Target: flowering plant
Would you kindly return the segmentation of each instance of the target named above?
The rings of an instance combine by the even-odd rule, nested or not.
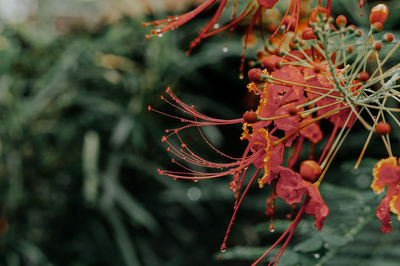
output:
[[[371,186],[375,193],[381,193],[387,185],[386,195],[377,208],[376,215],[382,223],[382,232],[387,233],[391,231],[391,212],[397,214],[400,220],[400,162],[393,153],[390,139],[391,125],[400,125],[396,103],[400,102],[400,94],[396,82],[400,75],[399,63],[387,68],[390,56],[398,49],[400,43],[395,41],[392,34],[379,35],[388,16],[388,7],[383,3],[372,8],[369,18],[370,27],[367,33],[353,25],[347,25],[347,18],[341,14],[334,21],[331,15],[331,0],[324,7],[320,1],[311,10],[309,1],[292,0],[281,21],[267,27],[263,22],[263,12],[274,7],[278,1],[249,1],[240,15],[236,15],[238,1],[234,3],[232,20],[224,26],[216,26],[228,1],[221,0],[214,16],[191,44],[189,52],[203,39],[227,29],[234,30],[236,26],[250,16],[248,29],[244,39],[244,52],[248,45],[256,25],[260,26],[260,36],[264,41],[264,49],[258,52],[256,59],[248,73],[249,82],[247,91],[259,98],[256,110],[247,110],[241,117],[228,120],[211,117],[197,111],[194,106],[190,106],[181,101],[169,88],[161,99],[182,112],[185,116],[176,116],[164,113],[149,106],[149,110],[177,119],[182,123],[181,127],[166,130],[166,135],[161,138],[168,145],[167,150],[175,156],[172,162],[184,170],[158,170],[159,174],[178,179],[189,179],[195,181],[226,176],[233,176],[228,188],[234,193],[235,200],[233,213],[220,248],[220,252],[225,252],[229,234],[239,208],[252,185],[257,183],[260,189],[267,185],[273,187],[267,201],[267,214],[270,218],[270,231],[274,230],[275,201],[278,196],[294,209],[300,203],[300,207],[289,226],[270,248],[251,265],[256,265],[276,247],[282,244],[268,265],[277,264],[304,215],[309,214],[314,218],[316,230],[321,230],[330,211],[321,196],[319,188],[330,166],[355,124],[359,123],[369,133],[355,166],[358,167],[373,136],[379,136],[389,158],[379,160],[373,170],[374,179]],[[235,158],[218,150],[203,134],[202,127],[230,125],[240,125],[243,130],[240,139],[248,143],[240,158]],[[200,138],[218,154],[229,161],[224,163],[210,161],[197,154],[185,142],[181,132],[192,127],[198,129]],[[145,24],[157,26],[152,35],[160,34],[186,23],[216,1],[208,0],[189,13]],[[383,58],[380,52],[385,44],[393,47]],[[372,59],[376,66],[372,71],[367,67]],[[244,67],[245,54],[243,51],[240,72]],[[323,130],[322,124],[329,124],[330,130]],[[199,171],[196,167],[206,168],[211,171]],[[265,32],[270,32],[269,39],[265,40]],[[360,9],[365,3],[359,0]]]

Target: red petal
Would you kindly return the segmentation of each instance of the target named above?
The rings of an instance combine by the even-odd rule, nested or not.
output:
[[[389,233],[392,229],[391,225],[390,208],[389,206],[390,198],[389,196],[386,196],[381,202],[378,207],[376,213],[376,215],[381,222],[382,224],[381,229],[383,233]]]
[[[396,191],[397,184],[400,182],[400,168],[397,164],[396,157],[391,157],[384,159],[380,160],[375,166],[373,170],[373,174],[374,178],[373,182],[371,186],[375,193],[381,193],[386,185],[388,185],[388,190],[387,194],[390,196],[397,194]]]
[[[399,195],[394,196],[390,202],[390,208],[391,212],[397,214],[398,220],[400,220],[400,193],[397,194]],[[400,187],[398,187],[398,188],[400,192]]]
[[[277,183],[276,188],[276,192],[278,196],[285,200],[286,203],[292,205],[290,204],[301,203],[303,195],[308,195],[306,196],[310,198],[305,207],[305,213],[313,215],[315,222],[315,226],[318,230],[322,229],[324,220],[325,220],[329,213],[329,209],[324,202],[320,194],[318,189],[312,184],[302,179],[302,177],[297,173],[289,169],[284,167],[280,167],[279,170],[280,177]]]
[[[269,9],[270,9],[280,0],[257,0],[258,3],[260,3],[258,4],[264,8]]]

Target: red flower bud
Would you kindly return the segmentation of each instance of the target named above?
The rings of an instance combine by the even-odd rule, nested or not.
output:
[[[380,51],[382,48],[382,43],[380,42],[375,42],[374,45],[374,47],[376,51]]]
[[[389,124],[385,122],[381,121],[382,122],[378,122],[375,127],[375,133],[379,135],[386,135],[390,133],[391,129],[391,128],[390,124]]]
[[[377,5],[371,9],[371,11],[369,19],[371,25],[377,22],[379,22],[383,24],[386,20],[388,15],[388,7],[384,4],[379,4]]]
[[[312,182],[321,174],[322,170],[320,166],[316,161],[312,160],[305,160],[307,161],[303,161],[300,166],[300,173],[303,178],[304,179],[308,181]]]
[[[358,28],[353,24],[352,24],[348,26],[348,28],[350,31],[354,31]]]
[[[348,46],[347,49],[348,54],[349,53],[353,52],[354,49],[353,46]]]
[[[378,32],[382,31],[383,27],[383,24],[380,22],[376,22],[372,24],[372,29],[374,33],[377,32]]]
[[[271,72],[280,67],[280,57],[279,57],[275,55],[271,55],[273,56],[269,56],[262,61],[263,66],[270,72]]]
[[[309,16],[309,24],[320,22],[320,21],[322,17],[322,22],[323,22],[327,21],[330,15],[328,14],[330,13],[327,8],[317,7],[319,8],[312,9]]]
[[[247,111],[243,114],[242,118],[243,117],[245,123],[254,123],[258,121],[258,114],[252,110],[248,111]]]
[[[277,26],[273,24],[269,24],[267,27],[268,32],[272,34],[273,33],[276,31]]]
[[[285,17],[283,21],[283,25],[285,25],[288,31],[294,31],[296,26],[297,21],[296,20],[293,16],[288,15],[288,16]]]
[[[394,38],[393,34],[389,33],[386,33],[385,35],[384,33],[383,40],[387,42],[391,42],[395,39]]]
[[[314,31],[311,27],[307,27],[303,29],[302,36],[303,40],[307,40],[316,39],[316,34],[315,36]]]
[[[259,68],[253,68],[248,71],[248,77],[251,82],[258,83],[262,82],[262,74],[263,74],[261,69]]]
[[[345,26],[346,26],[347,22],[347,18],[343,15],[339,15],[336,19],[336,25],[341,28]]]
[[[369,80],[370,76],[371,75],[367,72],[363,71],[364,72],[360,72],[359,75],[359,79],[361,82],[365,82]]]

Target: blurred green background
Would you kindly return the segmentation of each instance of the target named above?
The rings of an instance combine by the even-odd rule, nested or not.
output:
[[[241,49],[240,34],[233,36],[228,43],[226,33],[203,42],[189,58],[185,53],[189,43],[215,9],[210,10],[196,20],[179,29],[148,40],[143,37],[151,30],[142,27],[140,23],[182,12],[194,6],[194,1],[102,0],[94,1],[0,0],[0,265],[78,265],[247,265],[267,250],[291,222],[284,217],[291,209],[281,201],[277,202],[276,229],[274,233],[268,231],[268,219],[264,214],[270,190],[253,187],[238,214],[228,245],[228,251],[217,261],[217,253],[231,215],[234,199],[229,187],[230,177],[196,183],[172,180],[157,174],[157,168],[171,168],[170,156],[160,141],[164,129],[179,126],[178,122],[147,111],[148,104],[168,113],[177,113],[159,98],[168,86],[187,103],[196,105],[197,109],[213,116],[230,119],[239,117],[246,110],[254,105],[254,99],[246,95],[246,79],[238,80]],[[374,213],[380,199],[370,189],[372,166],[385,154],[378,139],[374,139],[359,170],[353,170],[354,162],[366,137],[366,132],[357,127],[344,146],[321,188],[321,193],[331,211],[323,231],[315,231],[311,216],[303,220],[279,265],[397,265],[400,260],[400,222],[393,216],[393,231],[386,235],[380,232],[380,224]],[[241,127],[218,128],[210,127],[204,132],[216,147],[239,157],[245,145],[239,139]],[[355,9],[358,1],[334,0],[335,14],[342,13],[359,26],[367,26],[366,15],[361,19]],[[399,39],[400,18],[394,14],[385,25],[385,30],[391,30]],[[392,135],[393,151],[399,151],[399,129],[395,128]],[[195,146],[206,158],[217,159],[212,150]],[[387,1],[392,15],[400,9],[400,1]],[[197,134],[189,132],[184,136],[196,145],[200,139]],[[400,53],[395,53],[393,61],[400,61]],[[249,49],[248,58],[252,58],[255,50]],[[229,52],[221,52],[226,43]],[[247,28],[238,27],[239,33]]]

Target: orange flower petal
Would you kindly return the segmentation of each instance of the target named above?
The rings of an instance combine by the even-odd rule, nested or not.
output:
[[[397,166],[397,162],[396,157],[388,157],[388,158],[380,160],[375,166],[373,170],[373,176],[374,178],[371,187],[374,191],[376,193],[381,193],[386,185],[389,185],[394,184],[395,186],[399,183],[400,179],[400,167]]]
[[[400,195],[397,195],[393,197],[390,202],[390,209],[392,213],[397,214],[397,217],[399,221],[400,219]],[[399,186],[398,188],[400,188]]]

